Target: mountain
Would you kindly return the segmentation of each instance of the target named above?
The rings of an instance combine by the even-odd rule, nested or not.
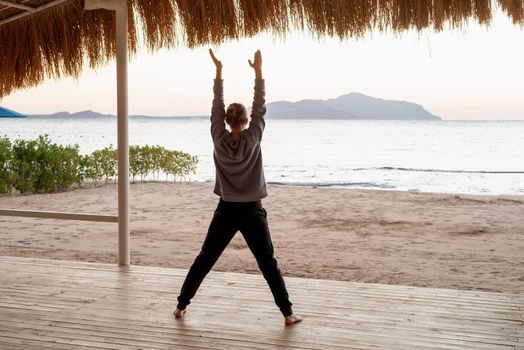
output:
[[[333,119],[376,120],[442,120],[438,117],[425,110],[421,105],[405,101],[394,101],[375,98],[358,93],[351,93],[334,99],[322,100],[318,100],[308,99],[296,102],[282,101],[271,102],[266,105],[267,109],[267,117],[275,119]],[[64,112],[60,112],[49,115],[33,115],[29,117],[38,118],[77,119],[94,119],[115,118],[114,115],[99,113],[89,110],[74,113]],[[197,118],[209,118],[209,116],[191,116],[157,117],[141,115],[130,115],[131,119],[153,118],[172,119]]]
[[[111,114],[102,114],[91,110],[82,111],[73,113],[66,112],[64,111],[46,115],[31,115],[28,117],[35,118],[73,119],[101,119],[116,118],[116,116]],[[132,119],[150,118],[169,119],[199,118],[205,117],[206,118],[210,118],[207,116],[178,116],[160,117],[156,116],[136,115],[130,115],[129,118]]]
[[[351,93],[334,99],[322,100],[304,100],[296,102],[281,101],[273,102],[267,104],[267,117],[278,119],[293,119],[297,118],[308,119],[339,119],[390,120],[442,120],[438,117],[425,110],[421,105],[405,101],[400,101],[386,100],[372,97],[357,93]]]
[[[95,119],[114,118],[114,115],[107,114],[103,114],[89,110],[77,112],[75,113],[71,113],[63,111],[52,114],[46,115],[32,115],[29,117],[38,118],[45,118],[68,119]]]
[[[326,102],[321,100],[304,100],[297,102],[279,101],[266,104],[268,118],[279,118],[283,119],[290,118],[315,119],[321,118],[328,119],[342,119],[346,117],[354,117],[354,115],[345,111],[333,108],[326,104]]]

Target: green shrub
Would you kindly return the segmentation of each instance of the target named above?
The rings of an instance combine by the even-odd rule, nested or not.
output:
[[[16,140],[12,145],[12,170],[14,174],[14,179],[13,183],[15,188],[22,193],[30,192],[41,193],[64,190],[68,188],[79,181],[78,176],[78,168],[81,157],[79,153],[78,145],[70,146],[63,146],[51,143],[47,135],[40,136],[35,140]]]
[[[116,180],[118,168],[118,151],[111,146],[96,150],[89,155],[80,155],[78,145],[61,146],[51,142],[46,134],[34,140],[16,140],[12,143],[8,138],[0,138],[0,195],[10,194],[12,187],[23,193],[43,193],[57,191],[63,191],[90,179],[96,184],[101,180],[105,181]],[[160,146],[140,146],[132,145],[129,150],[130,161],[129,170],[133,183],[138,175],[142,181],[148,178],[158,181],[163,173],[167,182],[172,177],[173,181],[184,179],[191,173],[195,173],[198,162],[197,157],[180,151],[166,149]]]
[[[141,165],[142,164],[140,160],[141,151],[141,147],[136,145],[131,145],[129,148],[129,162],[130,174],[132,182],[135,182],[135,177],[141,174]]]
[[[78,185],[80,186],[82,182],[86,181],[89,179],[93,179],[94,181],[94,174],[92,162],[92,159],[90,155],[82,155],[80,157],[77,171],[77,175]]]
[[[61,146],[53,145],[51,149],[51,162],[50,173],[54,180],[54,188],[51,188],[52,191],[61,191],[66,190],[75,184],[80,182],[79,172],[78,171],[82,158],[82,157],[79,153],[79,149],[78,145],[72,146]]]
[[[174,182],[177,178],[184,178],[191,173],[195,173],[198,162],[198,158],[183,152],[174,150],[168,150],[160,146],[135,146],[130,146],[130,173],[132,182],[135,182],[136,177],[140,175],[140,180],[143,181],[149,176],[154,180],[159,181],[162,174],[165,174],[165,181],[169,181],[169,176],[172,176]]]
[[[158,182],[162,169],[161,164],[165,155],[167,151],[166,149],[160,146],[152,146],[149,151],[151,155],[150,157],[151,163],[152,164],[151,169],[153,180],[155,180],[155,176],[156,174],[156,179]]]
[[[37,156],[37,144],[36,140],[16,140],[12,146],[13,154],[13,170],[15,174],[14,188],[23,193],[36,191],[35,182],[38,172]]]
[[[104,147],[101,151],[102,160],[101,167],[106,184],[112,177],[113,179],[116,177],[118,168],[118,155],[117,150],[112,148],[112,144],[108,147]]]
[[[172,175],[175,182],[177,176],[185,179],[190,173],[195,173],[198,162],[198,158],[196,156],[192,156],[184,152],[167,150],[162,163],[162,171],[168,175]]]
[[[5,195],[10,193],[15,179],[13,169],[13,153],[11,141],[5,137],[0,137],[0,195]]]

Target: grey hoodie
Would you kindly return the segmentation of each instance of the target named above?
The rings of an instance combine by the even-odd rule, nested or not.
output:
[[[238,141],[234,142],[230,133],[225,126],[225,108],[223,96],[223,79],[215,79],[213,88],[214,96],[211,114],[211,134],[214,145],[214,161],[216,169],[216,176],[214,192],[225,201],[234,202],[249,202],[259,200],[267,196],[266,184],[264,175],[261,150],[260,144],[265,126],[264,116],[266,112],[265,101],[265,85],[264,80],[255,80],[254,95],[250,126],[242,132]]]

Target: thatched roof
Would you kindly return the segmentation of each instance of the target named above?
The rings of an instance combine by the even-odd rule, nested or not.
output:
[[[518,25],[524,24],[524,0],[185,0],[129,0],[129,46],[131,53],[136,52],[140,40],[150,50],[182,44],[190,47],[209,44],[217,44],[227,40],[252,36],[263,31],[269,31],[275,34],[283,34],[292,29],[307,29],[317,35],[343,38],[358,37],[371,30],[399,32],[410,29],[420,30],[426,28],[439,30],[461,26],[471,19],[484,24],[490,23],[494,7],[498,6]],[[115,56],[115,44],[114,15],[108,10],[83,11],[83,0],[62,0],[59,4],[45,8],[53,0],[0,0],[0,98],[16,89],[34,86],[40,83],[46,78],[58,78],[64,76],[78,76],[86,64],[91,67],[102,65]]]

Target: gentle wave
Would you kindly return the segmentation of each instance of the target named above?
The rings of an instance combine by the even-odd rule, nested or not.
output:
[[[395,186],[382,184],[373,183],[365,182],[282,182],[268,181],[269,184],[276,185],[296,186],[327,187],[357,187],[376,188],[391,189],[396,188]]]
[[[482,174],[524,174],[524,171],[502,171],[472,170],[458,170],[436,169],[413,168],[397,167],[370,167],[368,168],[355,168],[350,170],[356,171],[377,170],[387,170],[415,172],[424,172],[447,173],[461,173]]]

